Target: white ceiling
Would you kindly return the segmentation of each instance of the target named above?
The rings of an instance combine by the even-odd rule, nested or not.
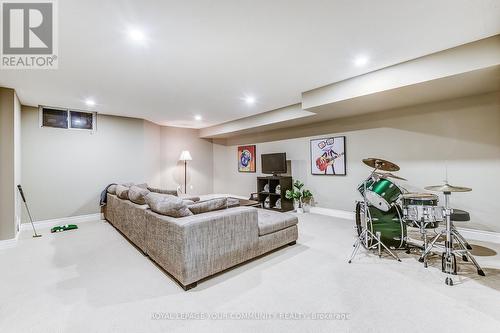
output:
[[[244,117],[300,102],[302,92],[377,69],[500,33],[500,0],[377,0],[353,1],[273,0],[166,1],[100,0],[59,0],[59,70],[0,71],[0,85],[15,88],[23,104],[59,106],[88,109],[83,100],[90,97],[97,102],[96,110],[102,113],[144,118],[163,125],[190,127],[204,127]],[[131,25],[143,29],[148,37],[146,45],[136,44],[128,39],[126,32]],[[367,55],[372,60],[363,68],[354,67],[353,61],[357,55]],[[257,105],[247,106],[241,99],[248,94],[256,97]],[[203,116],[203,122],[193,120],[195,114]]]

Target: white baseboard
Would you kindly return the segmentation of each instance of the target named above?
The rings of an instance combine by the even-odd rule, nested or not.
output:
[[[16,216],[16,225],[15,223],[16,234],[20,232],[21,220],[20,216]]]
[[[11,248],[17,246],[19,235],[21,233],[16,231],[16,235],[15,238],[11,239],[4,240],[0,240],[0,250]]]
[[[355,216],[355,213],[353,212],[346,211],[320,207],[311,207],[310,212],[313,213],[323,215],[330,216],[338,218],[350,220],[354,220]]]
[[[38,229],[52,228],[52,227],[60,225],[71,224],[81,223],[100,220],[104,218],[101,213],[95,213],[97,214],[82,215],[56,219],[47,220],[39,221],[34,222],[35,228]],[[32,230],[32,227],[30,223],[21,223],[21,231]]]
[[[477,229],[456,228],[464,238],[469,239],[500,244],[500,233],[488,231],[476,230]],[[314,213],[322,215],[330,216],[338,218],[343,219],[354,221],[355,213],[353,212],[320,207],[311,207],[311,213]]]
[[[241,199],[246,199],[250,198],[248,196],[244,196],[232,194],[222,193],[215,193],[211,194],[199,195],[201,201],[216,198],[227,197],[231,197]],[[189,194],[188,195],[189,197]]]
[[[500,233],[488,231],[477,230],[473,229],[461,228],[456,228],[459,232],[464,238],[487,242],[498,243],[500,244]]]

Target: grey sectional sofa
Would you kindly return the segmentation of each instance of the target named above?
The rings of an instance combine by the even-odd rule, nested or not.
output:
[[[107,204],[104,210],[104,217],[141,250],[173,277],[186,290],[195,287],[200,280],[283,246],[295,244],[298,237],[298,219],[294,215],[259,209],[251,207],[236,207],[179,218],[175,218],[158,214],[150,210],[147,205],[138,205],[128,200],[121,199],[114,195],[108,193]]]

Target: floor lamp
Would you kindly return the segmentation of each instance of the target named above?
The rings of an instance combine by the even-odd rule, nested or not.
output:
[[[187,193],[187,161],[191,161],[192,159],[190,152],[187,150],[183,150],[185,151],[182,151],[179,159],[180,161],[184,161],[184,193]]]

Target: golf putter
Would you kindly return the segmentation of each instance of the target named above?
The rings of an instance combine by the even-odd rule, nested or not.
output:
[[[30,220],[33,230],[34,233],[33,238],[41,237],[43,235],[37,234],[30,211],[25,198],[24,193],[22,189],[21,185],[17,185],[19,192],[24,203]]]

